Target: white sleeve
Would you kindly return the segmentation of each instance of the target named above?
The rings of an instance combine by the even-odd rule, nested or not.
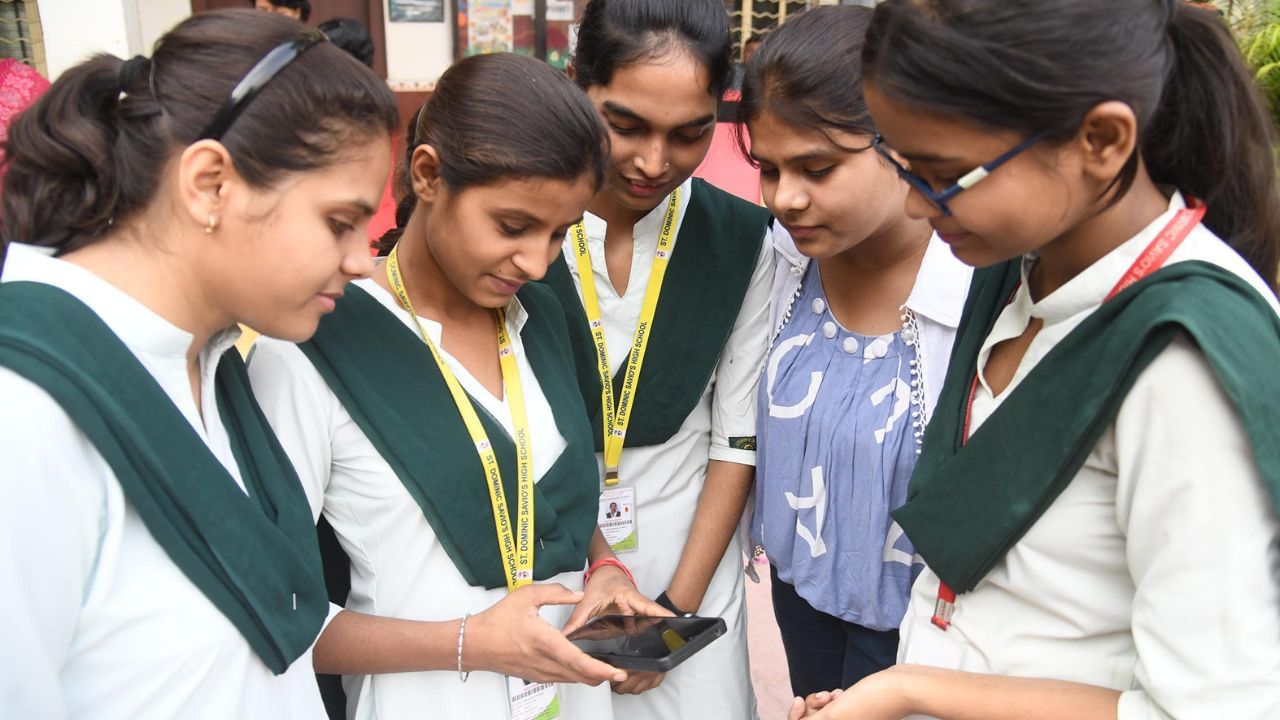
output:
[[[1115,423],[1118,472],[1117,518],[1127,543],[1127,558],[1135,587],[1131,626],[1138,657],[1134,689],[1122,694],[1118,710],[1119,720],[1213,718],[1256,720],[1280,718],[1280,527],[1238,415],[1205,357],[1189,339],[1179,338],[1143,372],[1123,404]]]
[[[38,387],[5,368],[0,368],[0,483],[0,533],[0,575],[6,587],[4,612],[0,612],[0,707],[7,718],[57,718],[65,716],[60,674],[72,648],[82,604],[90,593],[101,540],[108,524],[106,486],[115,480],[104,460],[56,402]]]
[[[712,432],[709,459],[755,466],[756,407],[757,387],[770,340],[769,311],[775,265],[772,230],[766,229],[750,283],[733,329],[718,362],[712,395]]]
[[[331,471],[333,452],[333,423],[337,399],[302,351],[293,343],[263,337],[256,342],[250,356],[247,368],[255,397],[295,468],[308,498],[315,520],[320,516]]]

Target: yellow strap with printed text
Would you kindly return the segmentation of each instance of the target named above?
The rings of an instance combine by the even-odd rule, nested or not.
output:
[[[642,366],[665,273],[675,246],[676,238],[675,227],[681,200],[681,191],[678,187],[670,197],[654,256],[654,260],[636,329],[633,336],[632,348],[624,374],[622,387],[615,407],[612,373],[609,362],[604,330],[585,229],[581,222],[572,228],[576,263],[582,291],[583,303],[596,348],[598,371],[601,378],[605,476],[605,485],[612,486],[619,484],[618,469],[633,406],[636,385]]]
[[[436,362],[483,464],[509,592],[532,583],[534,551],[533,483],[529,428],[520,375],[510,337],[506,328],[504,312],[495,309],[495,315],[504,392],[510,405],[517,453],[517,493],[516,529],[513,533],[510,515],[496,455],[472,403],[453,372],[443,358],[413,309],[398,263],[397,248],[392,250],[386,262],[386,277],[401,305],[409,312]]]

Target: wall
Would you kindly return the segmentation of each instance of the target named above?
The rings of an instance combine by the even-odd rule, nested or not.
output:
[[[149,54],[156,40],[171,27],[191,14],[190,0],[38,0],[46,47],[46,57],[50,78],[55,79],[62,72],[97,52],[107,52],[125,59],[137,54]],[[445,23],[392,23],[384,0],[369,0],[384,3],[388,80],[393,89],[408,92],[428,91],[453,61],[452,27],[449,18],[454,11],[452,2],[446,5]]]
[[[172,26],[190,14],[190,0],[39,0],[38,5],[45,42],[46,59],[50,79],[56,79],[62,72],[98,52],[106,52],[122,58],[129,58],[136,54],[149,54],[156,40]]]
[[[447,2],[445,13],[445,21],[440,23],[391,22],[389,9],[384,6],[386,36],[388,84],[395,90],[403,92],[417,92],[429,90],[437,79],[452,64],[454,47],[450,17],[454,10],[453,2]]]

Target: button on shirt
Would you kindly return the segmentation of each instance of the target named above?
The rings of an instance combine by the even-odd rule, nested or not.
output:
[[[7,538],[0,546],[0,575],[8,584],[6,612],[0,613],[0,715],[16,718],[92,718],[96,720],[133,720],[149,718],[261,718],[324,718],[308,651],[279,677],[263,664],[231,622],[186,577],[149,533],[102,456],[45,391],[9,370],[0,368],[0,496],[0,525]],[[244,485],[218,413],[214,381],[218,361],[238,336],[234,329],[217,335],[200,354],[201,408],[195,406],[187,371],[187,352],[193,338],[117,288],[84,269],[24,245],[10,245],[4,269],[3,281],[36,281],[63,288],[91,307],[151,374],[241,489]]]

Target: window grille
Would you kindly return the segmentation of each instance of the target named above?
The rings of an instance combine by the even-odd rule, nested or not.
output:
[[[43,74],[47,73],[43,40],[36,0],[0,0],[0,58],[12,58],[17,59],[35,68]]]

